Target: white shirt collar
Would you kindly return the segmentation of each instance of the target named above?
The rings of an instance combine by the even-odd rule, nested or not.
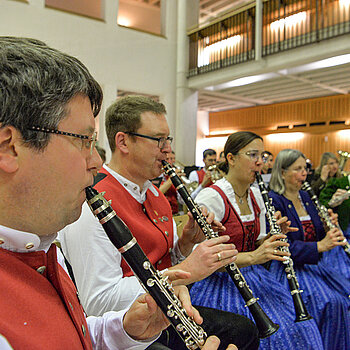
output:
[[[146,193],[148,189],[157,197],[159,195],[157,191],[151,181],[147,180],[143,185],[142,191],[139,186],[126,178],[122,176],[104,164],[103,166],[131,195],[134,198],[141,204],[146,200]]]
[[[24,252],[31,252],[43,250],[46,252],[48,251],[52,243],[58,234],[54,234],[45,236],[39,236],[35,234],[30,233],[17,230],[0,225],[0,247],[10,251],[23,253]]]

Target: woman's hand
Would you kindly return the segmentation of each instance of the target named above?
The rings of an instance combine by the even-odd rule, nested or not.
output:
[[[279,250],[278,247],[288,247],[289,243],[279,240],[281,239],[285,239],[287,235],[281,234],[275,234],[277,235],[272,235],[268,238],[264,240],[264,241],[255,251],[251,252],[253,258],[252,265],[264,263],[271,260],[275,260],[283,262],[286,259],[283,257],[289,257],[291,253],[284,252]]]
[[[298,228],[292,227],[290,227],[291,221],[290,222],[286,216],[282,217],[280,210],[275,212],[275,217],[277,221],[276,223],[279,225],[283,234],[286,234],[290,232],[294,232],[298,231]]]
[[[317,242],[318,253],[319,252],[323,252],[328,251],[332,249],[337,246],[342,246],[346,245],[346,242],[344,242],[344,237],[341,231],[337,228],[333,228],[326,233],[326,235],[321,241]]]

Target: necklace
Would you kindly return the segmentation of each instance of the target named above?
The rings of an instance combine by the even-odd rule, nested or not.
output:
[[[238,198],[238,202],[242,205],[244,203],[243,198],[245,198],[247,195],[247,189],[242,196],[239,196],[235,191],[235,194]]]

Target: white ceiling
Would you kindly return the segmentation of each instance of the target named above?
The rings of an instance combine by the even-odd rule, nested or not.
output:
[[[284,67],[282,63],[277,69],[270,68],[265,71],[271,74],[275,77],[246,85],[228,88],[224,86],[225,80],[221,79],[220,84],[216,85],[215,90],[213,91],[208,90],[210,84],[200,84],[192,83],[191,80],[197,80],[190,77],[190,87],[198,90],[198,110],[215,111],[242,108],[308,98],[319,97],[337,94],[346,94],[350,93],[350,63],[340,65],[332,67],[316,69],[305,69],[301,72],[292,69],[281,71],[285,68],[292,68],[299,65],[303,60],[299,56],[299,64],[297,58],[295,65],[289,64]],[[206,24],[216,19],[233,10],[253,2],[252,0],[200,0],[199,22],[201,27]],[[138,2],[148,6],[160,7],[160,0],[129,0],[134,2]],[[311,63],[319,59],[324,58],[332,57],[331,53],[327,54],[323,53],[321,58],[314,54],[312,59],[309,59],[303,63]],[[243,75],[239,73],[227,74],[226,82]],[[347,45],[340,54],[350,53],[350,45]],[[237,70],[248,64],[246,63],[236,65]],[[253,68],[252,73],[247,73],[245,76],[255,74]],[[349,42],[350,42],[350,35],[346,35]]]

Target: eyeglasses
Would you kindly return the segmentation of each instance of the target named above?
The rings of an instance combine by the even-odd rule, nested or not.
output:
[[[169,144],[170,146],[173,140],[173,137],[169,137],[169,136],[165,138],[166,137],[154,137],[137,133],[131,132],[126,132],[126,134],[127,134],[140,137],[149,139],[154,140],[158,142],[158,146],[161,150],[165,148],[167,142],[169,142]]]
[[[239,154],[243,154],[247,155],[250,159],[251,160],[256,162],[257,161],[262,158],[261,154],[257,151],[253,150],[255,151],[248,151],[244,153],[237,153]]]
[[[52,129],[36,126],[32,126],[32,127],[28,129],[28,130],[46,133],[73,137],[81,139],[81,150],[85,149],[89,149],[90,151],[90,155],[92,155],[95,146],[97,141],[97,132],[94,132],[92,136],[84,135],[73,133]]]

